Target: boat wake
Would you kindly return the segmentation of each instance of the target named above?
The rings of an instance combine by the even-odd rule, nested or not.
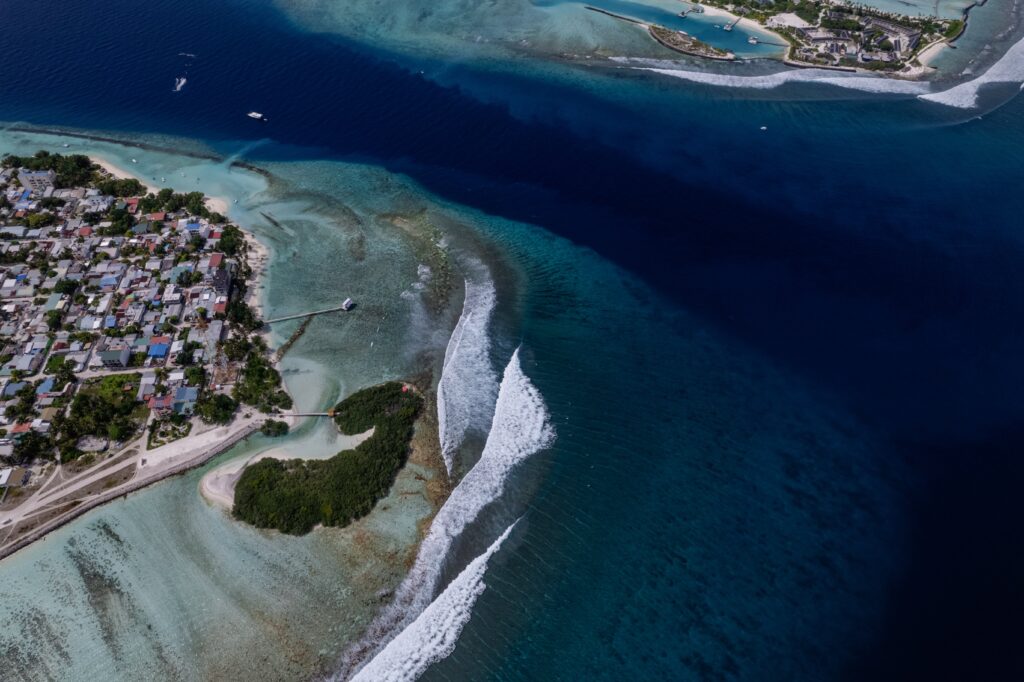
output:
[[[175,78],[175,83],[174,92],[180,92],[187,82],[187,78],[183,77]]]
[[[471,616],[473,606],[486,587],[483,581],[489,559],[496,553],[516,525],[512,523],[485,552],[470,563],[420,615],[354,676],[353,681],[380,682],[410,682],[418,678],[430,665],[447,657],[454,649],[461,632]]]
[[[466,279],[463,311],[449,341],[437,390],[438,421],[441,449],[447,470],[451,475],[455,455],[469,432],[475,429],[485,429],[490,419],[498,388],[498,382],[489,357],[490,349],[489,328],[496,301],[496,294],[493,282],[486,275],[476,280]]]
[[[338,678],[344,679],[359,669],[362,662],[373,656],[369,666],[375,665],[376,656],[382,655],[388,641],[398,642],[387,656],[414,658],[417,652],[406,648],[418,641],[413,634],[400,641],[394,636],[408,627],[434,603],[446,562],[457,541],[488,505],[499,498],[512,471],[527,458],[551,444],[555,436],[548,411],[540,393],[522,370],[517,348],[505,369],[498,394],[491,430],[480,459],[459,483],[439,511],[422,543],[414,565],[397,590],[394,599],[370,626],[362,641],[346,652]],[[436,606],[432,612],[432,619],[440,618],[438,612],[445,612],[445,606]]]

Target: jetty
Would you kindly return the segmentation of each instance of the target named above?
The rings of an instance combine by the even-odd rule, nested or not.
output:
[[[325,309],[299,313],[288,315],[266,320],[263,322],[267,325],[296,319],[307,318],[323,314],[342,311],[346,311],[350,309],[351,305],[342,304],[341,305]]]

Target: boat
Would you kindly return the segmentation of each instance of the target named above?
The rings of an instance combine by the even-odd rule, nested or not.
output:
[[[247,116],[254,119],[266,122],[268,120],[262,113],[254,111],[250,111],[252,112],[248,112]]]
[[[760,129],[761,131],[765,131],[767,130],[767,126],[761,126]]]
[[[754,36],[749,36],[747,42],[752,45],[757,45],[759,42],[758,38]]]
[[[134,165],[134,163],[138,163],[137,160],[138,159],[132,158],[131,161]]]
[[[342,305],[342,310],[347,311],[351,310],[355,305],[354,301],[350,298],[346,298]]]
[[[183,88],[187,81],[186,77],[179,77],[175,79],[175,85],[174,92],[179,92]]]

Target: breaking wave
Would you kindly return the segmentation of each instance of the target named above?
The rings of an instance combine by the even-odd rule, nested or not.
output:
[[[431,665],[447,657],[454,649],[462,630],[471,617],[473,606],[486,588],[483,578],[490,558],[499,549],[514,527],[514,522],[486,551],[471,562],[421,614],[354,676],[354,681],[391,682],[410,682],[418,678]]]
[[[437,387],[437,404],[440,444],[447,471],[451,475],[455,454],[469,432],[475,428],[484,429],[492,415],[492,409],[498,389],[498,381],[489,358],[490,349],[489,326],[496,303],[495,285],[486,274],[477,281],[466,280],[463,311],[447,346],[442,373]]]
[[[799,82],[823,84],[877,94],[920,95],[930,92],[930,86],[925,82],[905,81],[880,77],[851,75],[845,76],[836,74],[840,72],[822,69],[798,69],[782,71],[770,74],[745,76],[654,67],[632,67],[698,83],[723,87],[755,89],[765,90],[779,87],[788,83]]]
[[[994,64],[980,76],[941,91],[933,92],[930,83],[918,81],[907,81],[875,76],[851,75],[839,75],[834,71],[819,69],[792,69],[764,75],[734,75],[669,68],[661,61],[615,58],[619,63],[630,64],[642,63],[646,66],[629,66],[634,69],[652,72],[697,83],[722,87],[766,90],[797,82],[815,83],[879,94],[912,95],[922,100],[967,110],[977,106],[979,89],[988,84],[1019,84],[1024,91],[1024,38],[1016,43]]]
[[[501,495],[507,480],[515,467],[533,454],[550,445],[555,437],[548,410],[539,392],[522,370],[517,347],[506,368],[499,390],[490,432],[480,459],[459,483],[434,518],[429,531],[421,545],[414,565],[397,590],[393,600],[370,626],[362,641],[346,653],[339,676],[343,678],[358,669],[360,663],[380,651],[385,643],[425,611],[434,599],[445,566],[445,562],[455,543],[469,525],[475,521],[483,509]]]
[[[957,108],[967,109],[977,107],[978,93],[981,87],[988,84],[1003,83],[1019,83],[1024,90],[1024,40],[1020,40],[1011,47],[1000,59],[981,75],[976,78],[943,91],[919,96],[921,99]]]

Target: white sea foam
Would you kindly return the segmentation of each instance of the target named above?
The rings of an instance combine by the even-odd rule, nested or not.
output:
[[[453,650],[464,627],[471,618],[473,606],[487,587],[483,581],[489,559],[496,553],[516,525],[512,523],[486,551],[471,562],[423,612],[353,677],[353,681],[392,682],[410,682],[417,679],[431,665],[447,657]]]
[[[851,75],[837,75],[842,72],[822,69],[796,69],[782,71],[770,74],[745,76],[655,67],[632,67],[694,82],[722,87],[756,89],[763,90],[776,88],[788,83],[799,82],[824,84],[871,93],[886,94],[921,95],[929,92],[930,86],[925,82],[906,81],[880,77]]]
[[[438,425],[442,453],[449,475],[452,471],[455,454],[469,432],[475,428],[484,429],[490,419],[498,388],[498,381],[489,359],[490,347],[489,327],[496,301],[495,286],[483,267],[480,272],[465,281],[465,299],[462,313],[447,346],[442,373],[437,390]]]
[[[977,106],[978,94],[981,87],[988,84],[1001,83],[1019,83],[1024,90],[1024,38],[1016,43],[994,64],[986,71],[976,78],[943,91],[919,96],[921,99],[953,107],[968,109]]]
[[[397,590],[393,601],[370,626],[362,642],[347,653],[340,673],[342,677],[352,672],[359,662],[380,650],[384,643],[407,626],[428,607],[437,591],[446,560],[455,542],[488,504],[500,497],[508,478],[516,466],[535,453],[551,444],[555,436],[548,411],[540,393],[521,369],[518,348],[507,365],[499,390],[490,432],[480,459],[455,488],[432,522],[429,532],[421,545],[414,565]]]

